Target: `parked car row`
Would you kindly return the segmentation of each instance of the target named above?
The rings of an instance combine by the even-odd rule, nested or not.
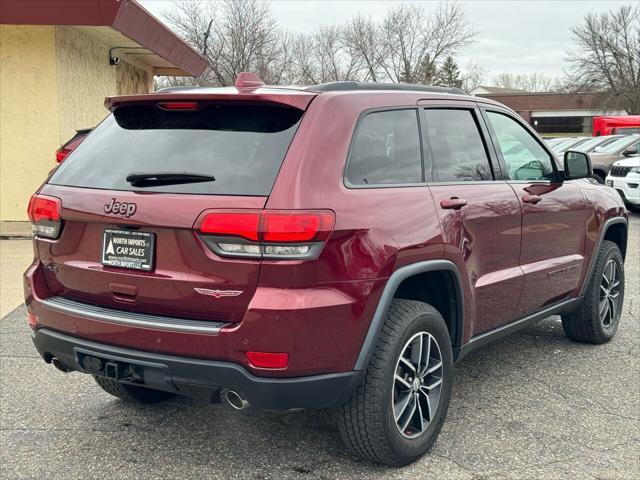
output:
[[[599,182],[604,184],[606,178],[615,162],[622,160],[637,158],[640,147],[640,134],[633,134],[629,135],[613,135],[597,137],[570,137],[549,139],[545,141],[559,158],[568,150],[576,150],[590,154],[593,170],[593,178]]]
[[[548,144],[557,155],[561,156],[565,151],[572,150],[576,150],[588,153],[596,152],[605,146],[625,136],[621,135],[611,135],[603,137],[564,137],[547,140]]]

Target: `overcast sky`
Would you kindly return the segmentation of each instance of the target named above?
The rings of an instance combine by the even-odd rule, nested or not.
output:
[[[613,0],[579,1],[543,0],[533,1],[499,1],[470,0],[461,2],[469,21],[479,32],[474,44],[464,49],[459,56],[459,63],[462,67],[470,59],[486,67],[489,71],[489,79],[500,72],[519,73],[539,72],[551,76],[562,76],[566,51],[572,44],[570,26],[580,22],[584,14],[591,11],[604,11],[633,3],[638,0],[620,1]],[[276,0],[270,2],[273,14],[281,26],[300,31],[309,31],[323,24],[340,23],[361,12],[374,18],[382,18],[394,1],[346,0],[338,1],[298,0]],[[172,8],[174,2],[170,0],[141,0],[144,6],[163,21],[162,12]],[[424,4],[427,9],[436,7],[436,2],[420,2],[405,2]]]

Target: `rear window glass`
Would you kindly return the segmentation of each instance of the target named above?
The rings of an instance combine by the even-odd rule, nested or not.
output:
[[[347,170],[347,179],[350,184],[359,186],[393,184],[415,184],[423,181],[423,174],[417,116],[416,110],[412,109],[369,113],[361,122],[357,129],[354,140]]]
[[[51,184],[113,190],[139,190],[173,193],[210,194],[264,196],[269,194],[303,113],[298,109],[267,105],[211,104],[194,111],[166,111],[154,106],[122,106],[104,120],[64,162],[49,180]],[[132,186],[125,178],[132,173],[184,173],[213,176],[215,181],[170,185]]]

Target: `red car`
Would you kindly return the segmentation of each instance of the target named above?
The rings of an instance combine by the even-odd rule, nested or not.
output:
[[[61,370],[89,373],[106,392],[129,401],[154,402],[178,394],[227,403],[236,408],[335,408],[342,437],[354,453],[383,464],[404,465],[417,459],[432,446],[445,419],[451,394],[455,362],[475,348],[550,315],[560,314],[568,338],[599,344],[614,337],[622,310],[627,223],[623,202],[609,188],[592,182],[588,153],[566,151],[562,166],[533,130],[512,111],[497,102],[436,87],[339,82],[299,88],[264,86],[256,76],[242,73],[234,88],[197,89],[110,98],[106,103],[111,113],[47,180],[30,201],[29,212],[34,230],[35,260],[25,274],[25,296],[33,340],[41,357]]]

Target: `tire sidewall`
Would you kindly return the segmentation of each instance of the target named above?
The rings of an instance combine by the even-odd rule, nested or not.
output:
[[[451,345],[448,329],[440,316],[429,313],[425,313],[416,317],[398,338],[394,346],[390,364],[385,369],[383,383],[385,391],[383,397],[387,403],[387,407],[383,409],[385,432],[395,456],[407,459],[416,459],[422,456],[433,444],[441,428],[446,416],[452,391],[453,375],[453,363]],[[441,392],[435,416],[424,433],[416,438],[406,438],[399,432],[394,419],[392,402],[395,368],[400,355],[405,345],[409,339],[419,332],[426,332],[432,335],[437,342],[442,356],[443,366],[443,375]]]

